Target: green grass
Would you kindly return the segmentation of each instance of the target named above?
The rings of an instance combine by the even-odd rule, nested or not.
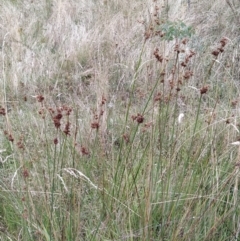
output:
[[[101,240],[119,240],[142,241],[146,240],[181,241],[194,240],[201,241],[214,240],[219,241],[239,239],[239,138],[238,33],[239,3],[234,2],[224,3],[218,1],[210,6],[206,1],[192,3],[190,9],[179,1],[161,1],[119,1],[87,2],[67,1],[55,2],[50,0],[43,3],[10,1],[5,0],[1,5],[2,24],[0,28],[0,170],[0,240],[46,241]]]

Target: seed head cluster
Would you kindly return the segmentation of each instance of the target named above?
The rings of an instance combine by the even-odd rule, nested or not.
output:
[[[81,151],[82,155],[87,156],[91,155],[90,154],[89,150],[84,146],[81,146]]]
[[[13,138],[12,134],[5,130],[4,133],[4,134],[10,142],[14,142],[14,138]]]
[[[134,116],[133,114],[132,119],[132,120],[138,122],[136,123],[140,124],[144,122],[144,118],[142,114],[138,113],[138,114]]]
[[[28,169],[25,168],[22,173],[22,174],[24,178],[25,179],[29,178],[30,174],[29,176],[29,172]]]
[[[92,119],[94,119],[91,124],[91,128],[94,129],[98,130],[100,127],[101,118],[103,115],[105,110],[104,109],[106,102],[107,101],[105,97],[103,95],[99,106],[99,111],[98,113],[94,113],[94,118]]]
[[[200,94],[202,95],[207,93],[209,87],[207,86],[203,86],[200,90]]]
[[[163,56],[159,53],[159,49],[157,47],[154,51],[154,53],[153,53],[158,62],[162,63],[163,61]]]
[[[54,145],[57,145],[58,143],[58,138],[54,138],[53,143],[54,141]]]
[[[23,136],[21,136],[17,142],[17,147],[22,150],[26,149],[25,148],[23,140]]]
[[[47,107],[45,103],[43,103],[45,99],[43,95],[39,95],[36,97],[37,101],[41,103],[41,107],[39,111],[38,112],[40,116],[44,119],[46,118],[47,113],[49,113],[51,117],[54,124],[54,126],[57,130],[61,130],[62,122],[63,118],[65,119],[66,117],[66,122],[62,131],[64,133],[67,135],[70,135],[70,129],[71,125],[70,120],[69,118],[72,111],[72,108],[68,106],[65,105],[54,108],[52,107]],[[58,143],[57,137],[55,140],[54,138],[54,144],[57,145]]]
[[[0,106],[0,115],[4,115],[5,116],[6,115],[6,111],[5,108],[4,108]]]
[[[61,124],[61,120],[63,116],[61,113],[59,113],[53,117],[53,121],[55,126],[57,129],[60,128]]]
[[[220,53],[224,52],[224,48],[228,41],[228,39],[224,37],[220,40],[220,41],[219,45],[212,51],[212,55],[215,56],[216,59]]]

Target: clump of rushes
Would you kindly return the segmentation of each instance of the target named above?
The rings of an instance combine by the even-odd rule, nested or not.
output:
[[[220,5],[216,3],[209,7],[203,0],[193,7],[185,20],[188,25],[193,19],[191,15],[199,5],[207,9],[208,21],[198,21],[202,26],[197,26],[195,36],[191,39],[191,29],[183,22],[172,22],[185,16],[172,15],[172,11],[183,12],[172,4],[180,1],[147,1],[147,8],[139,1],[103,1],[103,4],[89,4],[83,6],[75,1],[74,8],[70,3],[62,8],[62,1],[55,1],[53,9],[48,3],[51,14],[46,15],[44,1],[31,1],[33,5],[23,4],[18,8],[13,6],[15,1],[2,1],[0,11],[3,16],[0,30],[1,34],[0,129],[5,130],[0,148],[0,235],[3,240],[17,240],[21,241],[42,240],[54,241],[101,240],[174,240],[219,241],[239,239],[239,179],[240,141],[237,137],[239,130],[239,62],[237,33],[240,27],[231,22],[231,29],[224,29],[223,33],[231,39],[232,48],[227,49],[228,39],[216,36],[213,30],[226,26],[229,19],[222,16],[225,22],[216,20],[213,25],[209,22],[220,14],[211,14],[212,7]],[[215,47],[208,51],[208,43],[219,37]],[[39,9],[41,17],[36,25],[34,9]],[[15,19],[20,14],[27,11],[25,18]],[[27,96],[34,93],[35,103]],[[136,18],[142,18],[140,24],[136,24]],[[19,30],[11,21],[19,23]],[[31,24],[31,28],[26,27],[26,21]],[[3,34],[7,28],[10,34]],[[105,96],[100,95],[101,91],[106,92]],[[13,109],[8,111],[9,103]],[[21,79],[25,84],[17,83]],[[43,31],[39,26],[45,26]]]
[[[44,121],[46,128],[44,128],[46,141],[46,146],[51,147],[48,143],[50,137],[51,145],[54,145],[54,148],[48,148],[48,155],[47,170],[48,176],[44,178],[49,178],[49,187],[45,186],[46,196],[46,200],[49,199],[51,204],[48,206],[49,224],[49,235],[53,237],[54,222],[53,221],[56,217],[57,214],[55,213],[54,206],[58,201],[55,196],[55,192],[59,189],[59,180],[61,180],[63,187],[67,190],[66,184],[64,182],[62,175],[62,171],[65,165],[71,165],[71,167],[75,167],[75,151],[70,153],[72,158],[65,163],[64,160],[67,159],[67,155],[70,155],[68,149],[75,150],[74,142],[76,143],[76,134],[71,138],[71,123],[73,119],[72,112],[73,112],[73,108],[67,105],[52,106],[48,104],[47,99],[42,95],[38,95],[36,99],[41,104],[40,109],[38,112],[41,117]],[[52,123],[55,138],[53,140],[49,135],[49,122]],[[88,153],[86,149],[84,153],[85,155]],[[70,209],[74,209],[76,207],[70,207]],[[68,198],[71,200],[72,196]],[[50,193],[48,197],[48,192]]]

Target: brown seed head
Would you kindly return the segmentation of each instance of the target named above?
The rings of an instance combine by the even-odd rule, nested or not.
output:
[[[222,47],[223,47],[227,44],[228,40],[227,38],[223,37],[220,41]]]
[[[53,108],[51,107],[48,108],[48,109],[50,113],[50,114],[54,114],[55,112]]]
[[[20,138],[20,139],[17,143],[17,147],[20,149],[24,150],[25,149],[24,146],[22,138]]]
[[[213,50],[211,54],[215,56],[216,58],[218,56],[220,52],[219,49],[215,49],[217,50]]]
[[[43,102],[44,101],[44,97],[41,95],[39,95],[36,97],[38,102]]]
[[[144,122],[144,118],[143,115],[142,115],[138,113],[136,119],[136,120],[138,123],[139,124],[143,123]]]
[[[153,53],[155,57],[157,60],[158,61],[161,63],[162,63],[163,59],[162,55],[159,54],[159,50],[157,47],[154,51],[154,53]]]
[[[181,66],[184,67],[188,66],[187,65],[186,62],[181,62]]]
[[[189,40],[185,38],[182,40],[182,44],[186,45],[186,44],[188,41]]]
[[[8,134],[8,132],[6,135],[8,140],[11,142],[14,142],[14,138],[13,138],[12,134]]]
[[[24,178],[25,179],[29,177],[29,171],[26,169],[24,169],[22,173]]]
[[[63,114],[59,113],[53,118],[60,120],[61,120],[62,116],[62,115]]]
[[[169,83],[170,88],[173,89],[175,85],[174,80],[170,80]]]
[[[196,53],[194,51],[190,50],[190,52],[188,56],[189,58],[193,57]]]
[[[82,146],[81,147],[81,151],[82,155],[84,155],[89,156],[90,152],[89,151],[86,147]]]
[[[55,115],[53,119],[54,123],[54,124],[57,129],[60,128],[61,124],[60,119],[61,121],[62,115],[61,113],[57,113],[59,114]]]
[[[58,139],[56,138],[55,137],[53,141],[55,146],[56,145],[58,144]]]
[[[227,119],[226,122],[226,124],[230,124],[231,123],[230,119]]]
[[[233,107],[237,107],[236,106],[238,102],[238,100],[233,100],[231,103],[232,108]]]
[[[189,80],[192,75],[193,77],[193,72],[188,70],[186,71],[185,72],[183,76],[184,78],[188,80],[188,78]]]
[[[103,96],[102,95],[101,105],[104,105],[106,102],[106,98]]]
[[[221,53],[225,51],[224,50],[223,47],[219,47],[218,49],[220,53],[221,51]]]
[[[96,122],[92,122],[91,124],[91,128],[94,129],[99,129],[99,123],[95,121]]]
[[[175,51],[178,53],[182,52],[180,51],[180,47],[179,44],[176,44],[174,48],[174,52]]]
[[[70,124],[69,120],[66,124],[63,132],[67,135],[70,135]]]
[[[154,98],[154,102],[158,102],[158,101],[162,100],[162,95],[159,91],[155,96]]]
[[[203,86],[200,90],[200,94],[202,95],[207,93],[209,87],[207,86]]]
[[[42,108],[38,111],[38,114],[43,118],[41,119],[45,119],[45,110],[46,109]]]
[[[61,124],[59,119],[54,119],[53,122],[54,120],[54,124],[57,129],[60,128]]]
[[[177,93],[178,92],[181,90],[178,86],[176,89]]]
[[[6,115],[6,113],[5,108],[1,107],[0,108],[0,115]]]

